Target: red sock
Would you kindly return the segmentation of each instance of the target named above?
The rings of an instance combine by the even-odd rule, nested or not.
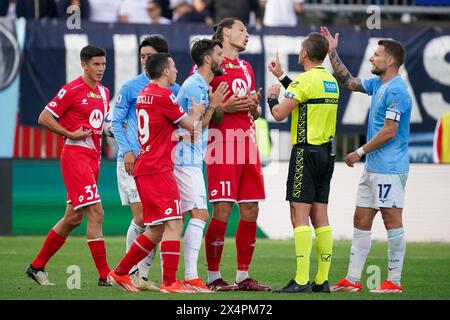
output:
[[[224,244],[224,240],[227,224],[227,223],[219,220],[213,217],[210,222],[207,229],[205,236],[205,240],[206,256],[208,268],[209,271],[219,271],[219,269],[223,248]]]
[[[121,261],[117,267],[115,268],[115,272],[119,275],[127,275],[131,268],[139,262],[151,252],[156,245],[148,238],[142,233],[133,243],[125,256]]]
[[[106,251],[104,239],[95,239],[91,240],[88,240],[88,245],[89,247],[94,261],[99,274],[99,278],[102,279],[106,279],[108,274],[110,271],[110,269],[107,262],[106,255]]]
[[[240,218],[238,225],[236,236],[237,260],[237,269],[241,271],[248,271],[249,266],[252,259],[255,244],[256,240],[256,234],[257,226],[256,222],[245,221]]]
[[[162,270],[163,274],[163,281],[164,285],[169,286],[176,281],[176,275],[178,267],[180,254],[180,241],[162,241],[161,244],[161,254],[163,262]]]
[[[48,234],[40,251],[35,259],[30,265],[35,269],[39,269],[44,268],[51,257],[61,248],[64,243],[66,239],[57,233],[52,229],[51,229]]]

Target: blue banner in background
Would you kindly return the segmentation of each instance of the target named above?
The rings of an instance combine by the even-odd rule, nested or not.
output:
[[[0,158],[12,158],[14,147],[14,136],[16,127],[17,119],[19,96],[19,74],[21,51],[21,47],[23,47],[25,20],[12,20],[4,18],[0,20],[0,100],[0,135],[1,139],[0,148]]]
[[[138,44],[145,35],[157,33],[163,35],[169,43],[169,49],[174,58],[179,73],[177,82],[181,84],[185,80],[192,65],[189,53],[190,42],[194,37],[211,36],[212,28],[203,25],[179,24],[165,26],[109,24],[82,22],[81,30],[68,30],[65,21],[53,20],[29,20],[26,29],[26,40],[21,71],[20,96],[21,124],[37,125],[37,118],[43,107],[56,93],[61,86],[77,77],[81,72],[79,57],[79,50],[88,43],[103,47],[107,50],[107,70],[102,83],[110,89],[112,100],[124,82],[141,71],[138,59]],[[402,69],[402,74],[410,87],[413,98],[413,109],[411,123],[412,132],[433,132],[438,117],[450,107],[450,28],[423,28],[407,27],[385,28],[378,30],[370,30],[351,27],[337,27],[329,26],[331,32],[340,32],[339,55],[350,71],[356,77],[365,78],[372,77],[370,71],[371,65],[368,60],[374,51],[380,38],[393,38],[403,43],[407,51],[406,67]],[[296,64],[301,40],[311,31],[319,31],[299,28],[264,28],[258,31],[249,29],[251,36],[246,51],[240,56],[249,61],[254,68],[256,79],[256,86],[264,88],[277,81],[266,68],[268,62],[279,52],[282,65],[292,78],[303,70]],[[358,133],[365,134],[370,97],[342,89],[341,99],[338,116],[338,133]],[[288,122],[275,123],[265,106],[264,110],[271,127],[289,131]],[[330,68],[328,59],[323,63]]]

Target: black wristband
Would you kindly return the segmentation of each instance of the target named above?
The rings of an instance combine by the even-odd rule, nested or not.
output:
[[[286,76],[281,80],[280,81],[280,82],[283,86],[286,90],[287,89],[292,81],[288,76]]]
[[[279,104],[279,103],[278,99],[269,98],[267,101],[270,109],[271,114],[272,113],[272,109],[278,104]]]

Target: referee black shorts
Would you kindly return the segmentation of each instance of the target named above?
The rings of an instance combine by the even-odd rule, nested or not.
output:
[[[286,200],[292,202],[312,203],[317,202],[327,204],[329,196],[330,184],[334,169],[335,156],[330,156],[330,145],[326,144],[321,146],[305,145],[296,145],[292,148],[289,166],[289,171],[287,181],[287,185]]]

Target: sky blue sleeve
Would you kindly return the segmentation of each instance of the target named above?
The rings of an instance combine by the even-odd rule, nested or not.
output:
[[[180,85],[177,83],[173,84],[175,85],[169,87],[170,90],[177,96],[180,90]]]
[[[407,112],[411,107],[411,100],[409,95],[407,91],[401,87],[389,88],[386,93],[386,101],[385,99],[386,107],[386,118],[395,121],[399,121],[401,115]]]
[[[121,152],[125,153],[129,151],[132,151],[132,147],[126,138],[126,134],[124,124],[127,119],[128,113],[132,103],[131,91],[131,87],[124,85],[121,89],[118,96],[116,101],[115,106],[113,113],[112,126],[113,133],[118,146]]]
[[[183,86],[182,90],[180,90],[181,95],[178,99],[180,106],[182,106],[186,113],[188,113],[189,109],[192,108],[192,104],[191,97],[193,97],[196,103],[200,103],[201,101],[205,100],[204,94],[202,90],[197,83],[192,83],[192,82],[187,85]],[[181,102],[180,100],[181,97]]]
[[[368,95],[373,95],[374,89],[376,84],[379,80],[379,77],[374,77],[370,79],[364,79],[362,83],[364,88]]]

